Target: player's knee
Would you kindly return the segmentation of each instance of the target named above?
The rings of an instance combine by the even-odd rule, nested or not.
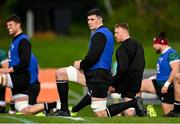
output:
[[[107,117],[107,113],[106,110],[103,110],[95,112],[96,116],[99,117]]]
[[[146,92],[149,88],[149,83],[152,81],[149,79],[143,79],[141,85],[140,91],[142,92]]]
[[[61,80],[66,80],[66,75],[65,77],[66,73],[66,70],[61,68],[57,70],[55,74],[56,74],[56,79]]]
[[[141,92],[145,90],[145,84],[143,83],[145,83],[147,79],[146,79],[142,80],[140,91],[141,91]]]
[[[106,112],[106,108],[107,100],[102,100],[100,101],[92,101],[91,106],[92,109],[95,114],[99,117],[106,117],[107,116]]]
[[[134,108],[130,108],[124,111],[125,116],[134,116],[135,114],[135,109]]]
[[[21,113],[26,115],[33,114],[32,110],[31,112],[31,108],[32,107],[28,106],[24,108],[20,111]]]
[[[176,83],[180,84],[180,73],[178,73],[175,75],[175,79],[179,82]]]
[[[15,101],[15,108],[18,112],[22,112],[25,108],[29,106],[28,101],[28,96],[25,94],[16,94],[18,95],[14,95],[13,97]]]

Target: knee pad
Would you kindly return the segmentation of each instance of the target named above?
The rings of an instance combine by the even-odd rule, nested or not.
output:
[[[18,95],[14,95],[13,97],[15,101],[15,109],[19,112],[20,112],[25,108],[29,106],[28,101],[28,95],[24,94],[16,94]]]
[[[75,67],[71,66],[67,67],[66,69],[68,77],[68,80],[71,81],[77,82],[77,69]]]
[[[107,100],[103,100],[101,101],[92,101],[91,106],[92,110],[95,112],[101,111],[106,109],[107,107],[106,108]]]

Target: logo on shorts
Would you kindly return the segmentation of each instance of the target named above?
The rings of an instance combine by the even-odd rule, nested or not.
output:
[[[164,99],[164,97],[161,97],[162,102]]]

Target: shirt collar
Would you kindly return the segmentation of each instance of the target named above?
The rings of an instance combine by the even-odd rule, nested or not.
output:
[[[166,53],[171,47],[169,47],[165,49],[162,51],[162,54]]]

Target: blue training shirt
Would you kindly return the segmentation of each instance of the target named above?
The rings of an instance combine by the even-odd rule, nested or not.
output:
[[[156,77],[157,75],[156,79],[157,81],[166,82],[168,79],[172,69],[171,70],[170,64],[175,61],[179,61],[179,59],[180,61],[179,56],[175,50],[171,48],[168,48],[165,52],[161,54],[158,60],[157,65],[157,73]]]
[[[95,70],[93,69],[101,68],[111,70],[112,62],[112,57],[114,50],[114,40],[113,35],[109,29],[105,27],[102,27],[98,29],[92,34],[93,35],[90,37],[94,37],[93,36],[96,32],[100,32],[104,34],[106,38],[106,44],[102,54],[100,58],[97,63],[90,68],[90,70]],[[90,40],[90,44],[91,46],[91,42]]]
[[[29,69],[30,73],[30,78],[31,76],[30,80],[30,84],[32,84],[38,82],[38,62],[36,58],[32,52],[31,56],[31,60]]]

